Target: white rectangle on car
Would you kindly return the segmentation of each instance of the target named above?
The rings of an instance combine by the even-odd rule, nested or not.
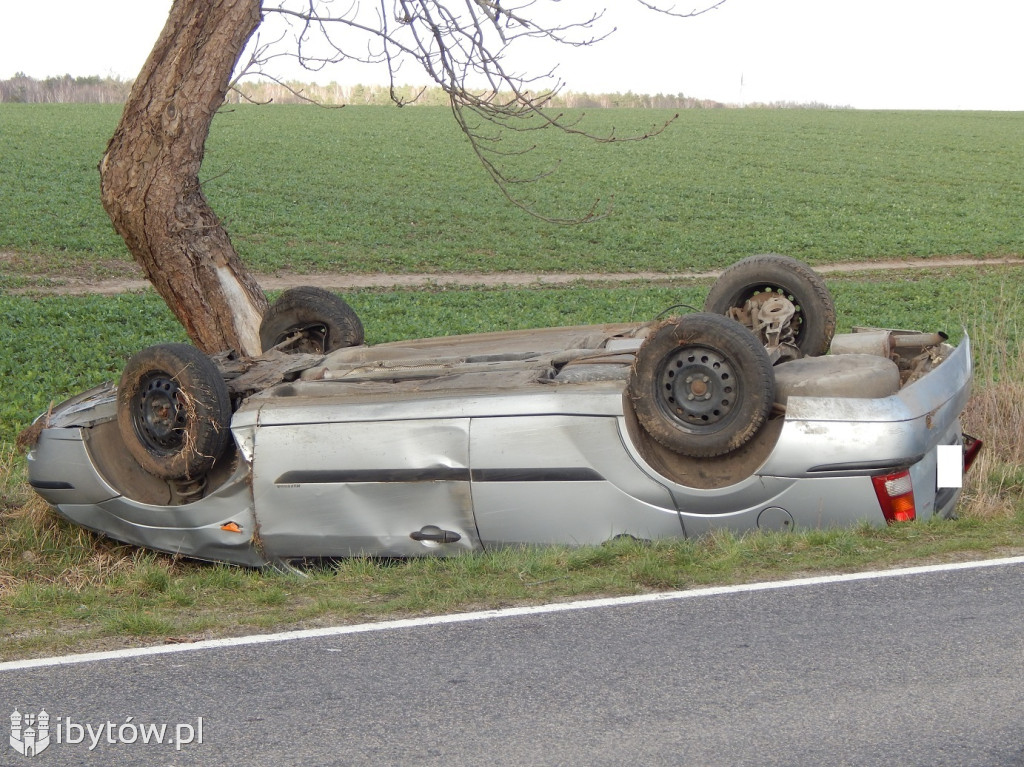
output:
[[[963,483],[963,451],[961,445],[938,445],[937,449],[937,488],[961,488]]]

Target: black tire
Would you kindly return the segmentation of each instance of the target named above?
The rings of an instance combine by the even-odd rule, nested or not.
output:
[[[732,307],[742,308],[747,300],[758,294],[769,292],[783,295],[795,305],[796,313],[791,321],[796,335],[796,345],[805,356],[818,356],[826,353],[835,332],[836,314],[833,298],[823,280],[808,266],[799,260],[776,254],[761,254],[742,259],[724,271],[712,287],[704,304],[704,311],[726,315]]]
[[[774,374],[768,354],[752,333],[737,321],[717,314],[700,313],[667,320],[656,328],[639,349],[627,386],[628,395],[640,424],[654,440],[676,453],[691,457],[712,457],[726,454],[749,442],[757,433],[767,418],[774,400]]]
[[[297,343],[289,347],[287,351],[323,354],[344,347],[361,345],[364,341],[364,332],[362,324],[355,312],[342,298],[324,289],[308,286],[286,290],[268,310],[261,323],[260,331],[261,347],[264,352],[279,344],[295,333],[301,333],[302,337]]]
[[[185,344],[168,344],[149,347],[135,354],[125,366],[117,392],[118,424],[122,438],[128,450],[144,470],[162,479],[197,479],[206,474],[229,443],[231,410],[230,396],[222,376],[209,358],[195,347]]]

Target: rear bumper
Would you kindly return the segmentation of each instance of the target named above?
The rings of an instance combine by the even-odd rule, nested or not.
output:
[[[758,474],[782,477],[799,477],[872,474],[891,469],[906,468],[931,459],[938,445],[962,445],[959,418],[970,396],[972,373],[969,339],[965,336],[961,344],[933,371],[889,397],[877,399],[790,397],[785,422],[778,444]]]

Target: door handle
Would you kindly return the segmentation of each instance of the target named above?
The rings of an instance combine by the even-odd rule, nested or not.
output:
[[[428,525],[410,534],[410,538],[416,541],[428,541],[440,543],[453,543],[461,540],[461,535],[453,531],[444,530],[435,525]]]

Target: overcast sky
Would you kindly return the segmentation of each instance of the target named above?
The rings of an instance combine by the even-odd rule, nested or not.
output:
[[[558,49],[549,54],[569,90],[597,92],[620,91],[678,93],[732,103],[788,101],[883,109],[965,109],[1024,110],[1024,61],[1020,54],[1024,22],[1024,4],[1016,0],[727,0],[721,8],[694,19],[670,19],[650,13],[631,0],[573,0],[577,8],[608,8],[607,28],[617,27],[612,37],[591,49]],[[37,78],[64,74],[133,77],[138,73],[165,20],[171,0],[50,0],[44,3],[0,0],[0,80],[20,71]],[[319,79],[370,84],[371,76],[341,65]],[[676,0],[680,7],[693,8],[699,0]]]

